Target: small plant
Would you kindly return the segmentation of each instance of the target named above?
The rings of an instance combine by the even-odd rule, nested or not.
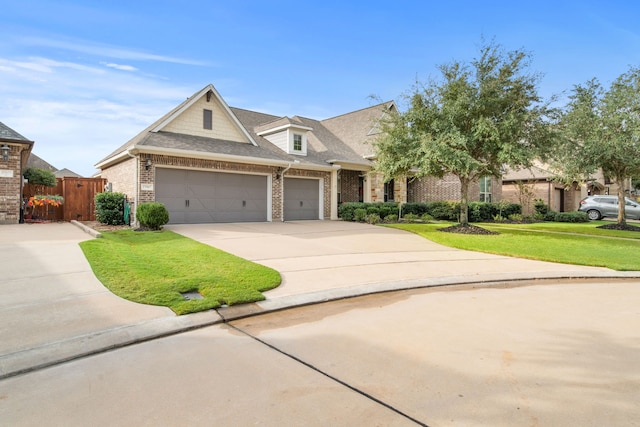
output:
[[[425,223],[429,223],[433,221],[434,221],[434,217],[427,213],[425,213],[421,215],[420,219]]]
[[[507,219],[500,214],[498,214],[493,216],[493,221],[499,223],[507,222],[506,221]]]
[[[416,214],[410,213],[406,213],[408,214],[405,214],[403,219],[407,222],[412,223],[418,220],[419,216]]]
[[[508,216],[509,221],[518,222],[523,222],[524,220],[524,216],[521,214],[512,214]]]
[[[116,225],[125,225],[124,216],[124,205],[126,198],[125,194],[116,192],[105,192],[96,194],[95,198],[96,218],[101,224]]]
[[[588,216],[586,212],[574,211],[568,212],[562,212],[556,213],[555,218],[555,222],[563,222],[574,223],[587,222],[589,221]]]
[[[164,204],[157,202],[150,202],[139,204],[136,210],[136,218],[144,228],[147,228],[153,230],[161,230],[163,225],[169,222],[169,214]]]
[[[365,221],[370,224],[376,224],[380,222],[381,220],[380,215],[376,213],[369,213],[371,214],[367,214],[365,218]]]
[[[550,211],[548,205],[546,205],[542,199],[536,199],[534,203],[534,206],[535,212],[540,214],[544,216],[545,215]]]
[[[354,215],[353,214],[354,221],[359,222],[364,222],[366,217],[367,213],[366,209],[362,208],[358,208],[353,211]]]
[[[384,217],[384,222],[390,223],[394,223],[398,221],[398,215],[394,214],[390,214]]]

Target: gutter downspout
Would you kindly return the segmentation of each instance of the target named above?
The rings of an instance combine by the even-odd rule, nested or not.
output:
[[[137,210],[138,203],[139,189],[140,184],[139,179],[140,175],[140,158],[139,154],[137,155],[132,155],[128,149],[126,152],[130,158],[136,159],[135,178],[134,202],[135,209],[130,214],[130,219],[132,215],[135,219],[134,224],[135,226],[137,223],[137,218],[135,215],[135,210]]]

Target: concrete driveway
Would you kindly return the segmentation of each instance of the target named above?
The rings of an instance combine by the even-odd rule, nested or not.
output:
[[[465,283],[497,283],[506,281],[548,278],[619,277],[640,277],[639,272],[615,272],[611,270],[532,261],[457,250],[440,246],[413,234],[382,227],[336,221],[303,221],[299,222],[190,225],[174,225],[167,228],[207,244],[276,269],[284,277],[281,286],[266,293],[266,301],[235,306],[177,317],[169,308],[132,303],[113,295],[96,279],[77,243],[92,237],[80,228],[68,223],[7,225],[0,227],[0,257],[4,271],[0,278],[0,322],[3,326],[0,342],[0,379],[87,355],[244,316],[348,297],[401,289]]]
[[[441,246],[414,234],[389,228],[358,223],[337,221],[299,221],[295,222],[172,225],[166,228],[201,242],[221,249],[246,259],[271,267],[280,272],[283,280],[279,287],[265,293],[268,301],[257,305],[273,307],[278,304],[288,306],[336,298],[384,291],[437,285],[553,278],[614,277],[639,276],[635,273],[616,272],[605,268],[587,267],[529,260],[460,250]]]

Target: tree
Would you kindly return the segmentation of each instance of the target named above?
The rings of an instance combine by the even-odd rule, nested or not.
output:
[[[43,193],[45,187],[55,187],[57,184],[57,180],[54,173],[48,170],[30,167],[26,169],[23,175],[25,179],[27,179],[29,183],[33,185],[36,193]]]
[[[621,75],[605,90],[596,78],[581,85],[574,86],[560,123],[564,141],[558,152],[557,159],[563,180],[567,182],[574,181],[583,181],[600,168],[604,175],[613,178],[618,187],[618,215],[617,222],[619,226],[626,227],[625,212],[625,186],[629,179],[640,175],[640,108],[640,69],[632,67],[627,72]]]
[[[470,184],[484,176],[500,177],[502,168],[506,165],[515,168],[528,167],[536,157],[543,157],[552,143],[551,127],[548,120],[553,112],[538,96],[536,87],[540,76],[527,72],[530,60],[529,54],[519,50],[504,52],[500,46],[490,43],[481,47],[479,58],[473,60],[470,65],[458,62],[440,66],[441,80],[424,85],[416,84],[408,96],[409,105],[406,111],[390,113],[381,125],[382,135],[375,143],[377,158],[377,170],[383,172],[386,180],[409,174],[419,177],[431,176],[442,177],[446,174],[454,174],[460,180],[460,226],[468,226],[468,194]]]

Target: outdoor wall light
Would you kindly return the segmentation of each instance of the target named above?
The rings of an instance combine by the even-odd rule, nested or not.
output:
[[[145,164],[145,170],[149,170],[151,168],[152,164],[151,158],[147,158]]]
[[[8,161],[9,160],[9,156],[10,148],[7,144],[3,144],[1,148],[0,148],[3,162],[4,161]]]

